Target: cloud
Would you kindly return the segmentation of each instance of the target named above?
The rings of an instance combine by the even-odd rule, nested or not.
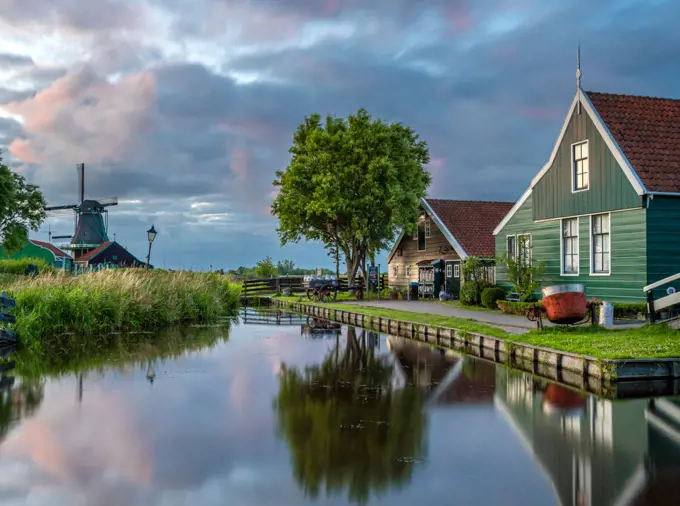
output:
[[[197,0],[190,5],[182,0],[149,0],[137,2],[94,0],[83,7],[71,0],[55,0],[46,8],[34,0],[0,2],[0,16],[10,28],[0,38],[7,50],[0,60],[11,63],[20,80],[0,81],[0,115],[20,123],[9,130],[0,123],[0,147],[9,145],[12,162],[36,179],[51,201],[69,202],[75,195],[74,164],[86,162],[88,194],[155,203],[151,205],[124,204],[110,213],[118,238],[135,237],[141,224],[165,219],[174,243],[153,245],[175,265],[187,264],[236,266],[241,251],[279,258],[308,250],[312,262],[329,263],[320,248],[279,250],[273,218],[268,215],[275,169],[286,167],[292,132],[307,114],[318,112],[344,116],[364,106],[374,116],[411,125],[428,143],[433,161],[432,197],[515,200],[547,158],[575,89],[575,49],[581,39],[585,87],[603,91],[674,96],[680,72],[672,53],[680,38],[671,21],[680,15],[678,2],[605,1],[593,6],[581,0],[567,4],[553,0],[492,0],[483,4],[466,0],[378,0],[370,3],[353,0],[233,0]],[[197,200],[215,203],[229,218],[210,211],[201,223],[191,213],[189,204]],[[178,237],[192,237],[189,245]]]

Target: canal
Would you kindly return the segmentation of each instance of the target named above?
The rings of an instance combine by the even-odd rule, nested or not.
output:
[[[245,318],[218,326],[175,329],[132,346],[113,342],[102,348],[42,359],[19,354],[2,375],[0,413],[0,505],[98,506],[331,505],[372,504],[396,506],[431,505],[678,505],[680,474],[680,398],[617,400],[599,399],[503,366],[404,339],[292,315],[283,317],[249,311]]]

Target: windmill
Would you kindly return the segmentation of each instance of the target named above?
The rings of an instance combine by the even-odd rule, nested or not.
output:
[[[86,200],[84,186],[85,166],[83,163],[76,165],[78,179],[78,187],[80,203],[67,205],[46,206],[45,211],[52,216],[58,216],[63,215],[64,211],[73,211],[75,220],[75,231],[73,235],[52,235],[52,239],[66,239],[71,238],[70,244],[58,246],[63,249],[72,251],[74,258],[79,257],[104,243],[109,241],[108,234],[108,207],[119,204],[117,197],[94,200],[90,199]]]

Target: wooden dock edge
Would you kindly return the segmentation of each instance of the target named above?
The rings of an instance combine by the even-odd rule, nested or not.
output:
[[[632,359],[610,360],[556,350],[453,328],[429,325],[392,318],[369,315],[354,311],[331,308],[316,304],[289,301],[272,298],[269,302],[275,306],[342,323],[366,328],[393,335],[411,338],[449,348],[498,362],[504,362],[511,366],[580,388],[601,393],[608,383],[632,380],[654,380],[680,378],[680,358],[658,359]]]

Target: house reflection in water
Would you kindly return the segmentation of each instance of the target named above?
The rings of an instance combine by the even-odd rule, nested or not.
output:
[[[492,404],[515,431],[555,491],[555,503],[566,506],[649,506],[680,504],[680,399],[672,398],[617,400],[600,399],[530,375],[488,362],[442,350],[412,340],[389,336],[387,345],[395,357],[403,381],[418,385],[427,390],[427,404],[430,408],[467,404]]]
[[[680,415],[668,416],[669,411],[680,413],[675,401],[665,400],[650,401],[643,399],[613,401],[584,395],[556,384],[537,379],[517,371],[498,368],[495,401],[496,407],[503,414],[536,459],[540,467],[552,484],[559,499],[558,503],[566,506],[633,505],[679,504],[678,495],[660,483],[669,475],[677,480],[680,476],[680,438],[672,439],[668,437],[674,433],[680,435]],[[662,416],[664,425],[656,424],[654,419]],[[659,404],[665,408],[663,414],[659,414]]]

